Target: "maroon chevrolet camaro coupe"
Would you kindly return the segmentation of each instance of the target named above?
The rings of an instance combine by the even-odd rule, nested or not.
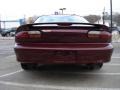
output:
[[[14,48],[17,60],[18,61],[20,62],[22,68],[26,70],[34,69],[35,68],[39,65],[44,65],[63,64],[67,64],[84,65],[92,69],[96,69],[95,68],[99,69],[102,67],[103,63],[108,62],[110,61],[113,50],[113,46],[111,44],[111,32],[109,28],[107,26],[98,24],[91,24],[86,20],[82,17],[75,15],[43,15],[45,16],[40,16],[33,24],[29,24],[23,25],[18,28],[16,32],[15,41],[15,46]]]

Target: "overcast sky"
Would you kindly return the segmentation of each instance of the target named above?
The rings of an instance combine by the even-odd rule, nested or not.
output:
[[[77,14],[82,16],[92,14],[101,15],[104,8],[104,6],[106,11],[110,11],[110,0],[0,0],[0,13],[1,19],[15,19],[20,18],[25,16],[26,17],[32,16],[35,15],[52,14],[56,11],[60,12],[59,8],[65,8],[67,9],[63,12],[66,14]],[[116,12],[120,12],[120,0],[113,0],[113,11]]]

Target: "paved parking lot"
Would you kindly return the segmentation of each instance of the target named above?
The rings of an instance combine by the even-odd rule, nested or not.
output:
[[[67,66],[47,66],[40,68],[37,69],[39,70],[31,71],[26,71],[22,70],[19,64],[16,60],[15,55],[13,50],[14,44],[14,39],[0,39],[0,90],[120,90],[120,44],[119,42],[115,43],[113,43],[115,50],[114,48],[114,53],[113,55],[110,63],[106,63],[101,70],[89,71],[84,68],[80,66],[75,66],[71,65]]]

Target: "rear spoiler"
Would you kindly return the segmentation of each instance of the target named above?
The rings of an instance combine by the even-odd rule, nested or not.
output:
[[[102,27],[100,26],[104,27],[108,27],[106,25],[100,24],[95,24],[87,23],[83,23],[71,22],[53,22],[49,23],[39,23],[29,24],[25,24],[29,26],[38,25],[53,25],[51,24],[55,25],[53,24],[60,25],[65,25],[63,24],[67,25],[71,25],[73,24],[80,25],[89,25],[97,27]]]
[[[26,28],[33,27],[48,27],[52,28],[53,26],[53,28],[58,27],[56,28],[61,27],[71,27],[69,28],[76,27],[88,27],[99,28],[106,29],[110,32],[111,32],[109,28],[105,25],[101,24],[97,24],[85,23],[69,22],[54,22],[50,23],[41,23],[27,24],[23,25],[18,28],[23,27],[28,27]]]

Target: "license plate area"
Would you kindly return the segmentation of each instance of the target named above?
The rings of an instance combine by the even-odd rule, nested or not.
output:
[[[56,63],[75,63],[76,62],[75,55],[76,55],[75,51],[54,51],[53,58],[53,62]]]

